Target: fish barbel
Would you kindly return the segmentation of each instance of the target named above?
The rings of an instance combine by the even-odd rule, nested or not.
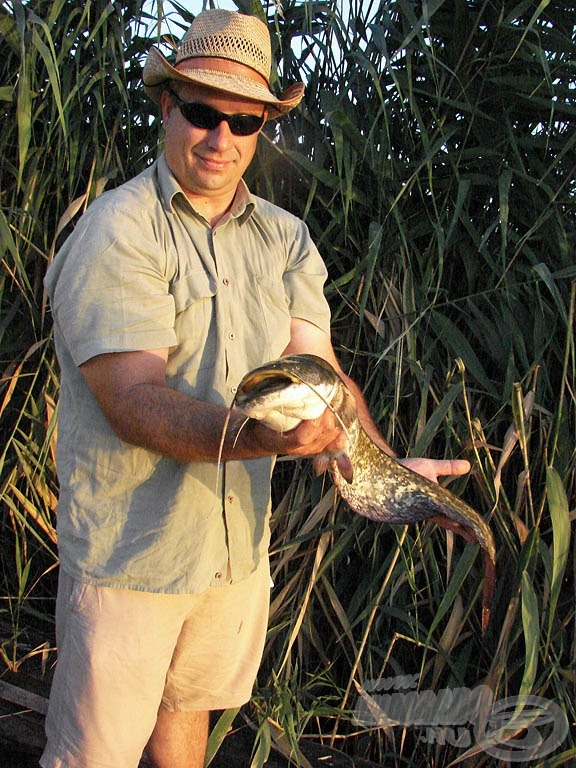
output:
[[[395,524],[408,524],[428,519],[480,546],[484,557],[484,575],[482,609],[482,632],[487,630],[495,583],[495,545],[491,530],[482,517],[471,507],[444,487],[411,470],[381,450],[366,433],[359,421],[354,397],[331,365],[323,359],[313,355],[289,355],[258,367],[246,374],[238,387],[233,405],[246,416],[260,421],[276,431],[292,430],[303,420],[319,418],[327,406],[333,411],[345,431],[347,444],[340,452],[323,453],[312,458],[316,472],[328,471],[339,494],[356,513],[376,522]]]

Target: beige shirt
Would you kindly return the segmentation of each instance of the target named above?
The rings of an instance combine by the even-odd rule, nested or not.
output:
[[[247,577],[266,554],[269,542],[270,482],[273,460],[265,459],[226,463],[198,462],[183,464],[145,449],[126,444],[115,435],[85,383],[78,366],[97,354],[168,347],[167,385],[208,402],[229,406],[241,377],[253,367],[279,356],[290,340],[290,317],[304,318],[329,333],[329,310],[322,291],[327,272],[302,220],[251,194],[242,182],[231,210],[213,230],[192,207],[162,158],[132,181],[98,198],[85,213],[51,265],[45,283],[53,311],[56,347],[61,368],[58,447],[59,502],[58,519],[59,552],[62,566],[71,576],[89,582],[155,592],[188,593]]]

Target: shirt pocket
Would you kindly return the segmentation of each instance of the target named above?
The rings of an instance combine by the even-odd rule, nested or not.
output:
[[[174,299],[175,309],[177,315],[185,310],[192,305],[214,297],[216,293],[215,279],[203,269],[199,268],[184,275],[171,283],[170,291]]]
[[[187,273],[171,284],[170,291],[174,299],[175,313],[175,331],[180,352],[188,358],[188,364],[193,368],[213,366],[216,348],[215,307],[216,286],[214,278],[200,267]]]
[[[269,346],[268,358],[272,359],[280,356],[290,341],[290,330],[291,318],[288,299],[286,295],[283,282],[279,279],[274,280],[267,276],[254,276],[258,291],[258,296]]]

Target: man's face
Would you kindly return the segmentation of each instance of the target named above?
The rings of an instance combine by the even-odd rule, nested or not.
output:
[[[246,137],[233,134],[227,122],[223,121],[213,129],[197,128],[187,121],[169,93],[163,92],[161,101],[165,135],[165,151],[168,165],[189,197],[213,197],[232,195],[255,153],[259,131]],[[174,90],[183,101],[205,104],[225,114],[247,114],[261,116],[265,105],[190,84],[175,84]]]

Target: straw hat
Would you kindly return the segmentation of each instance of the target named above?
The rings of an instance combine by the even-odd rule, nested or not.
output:
[[[178,46],[174,67],[155,46],[150,49],[143,71],[143,80],[146,92],[155,103],[159,103],[162,92],[170,81],[197,84],[269,105],[269,118],[278,117],[288,112],[302,100],[305,86],[301,83],[293,84],[278,99],[271,90],[269,81],[272,61],[270,36],[267,26],[256,17],[221,9],[212,9],[201,12],[195,19]]]

